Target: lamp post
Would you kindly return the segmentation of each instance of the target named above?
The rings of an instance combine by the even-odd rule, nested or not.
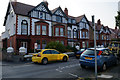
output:
[[[97,80],[97,60],[96,47],[96,30],[95,25],[94,14],[92,17],[92,25],[94,28],[94,44],[95,52],[94,50],[95,54],[95,79]]]

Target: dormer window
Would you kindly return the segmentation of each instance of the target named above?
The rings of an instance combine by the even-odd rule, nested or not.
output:
[[[72,23],[75,24],[77,22],[74,20],[72,20]]]
[[[71,19],[68,19],[68,23],[71,23]]]

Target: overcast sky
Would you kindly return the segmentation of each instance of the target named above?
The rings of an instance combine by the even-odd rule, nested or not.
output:
[[[89,21],[90,19],[91,21],[91,16],[94,15],[95,15],[95,21],[97,22],[98,19],[100,19],[102,24],[106,26],[109,26],[111,28],[115,28],[115,16],[117,15],[118,7],[118,1],[120,0],[47,0],[49,4],[49,9],[51,10],[59,6],[62,6],[60,7],[64,10],[65,7],[69,8],[68,9],[68,13],[69,15],[77,17],[78,16],[85,14]],[[1,5],[0,6],[0,36],[1,34],[1,33],[5,31],[5,27],[3,26],[5,14],[6,14],[7,9],[9,1],[10,0],[0,0]],[[37,5],[44,0],[17,0],[18,2],[25,3],[27,4],[36,6]]]

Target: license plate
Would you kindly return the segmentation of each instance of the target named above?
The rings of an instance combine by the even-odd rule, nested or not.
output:
[[[89,57],[85,57],[85,59],[87,59],[91,60],[93,59]]]

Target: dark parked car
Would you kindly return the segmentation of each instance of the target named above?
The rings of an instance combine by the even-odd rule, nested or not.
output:
[[[81,49],[75,53],[76,58],[78,58],[79,60],[81,53],[82,55],[82,51],[83,52],[87,49],[83,48]]]
[[[109,68],[109,66],[118,64],[118,60],[114,53],[112,53],[109,49],[105,48],[96,48],[97,58],[97,67],[99,70],[103,70],[103,71],[107,69],[108,66]],[[93,67],[94,69],[95,65],[95,59],[94,52],[94,48],[91,48],[87,49],[82,53],[80,57],[80,61],[79,61],[82,68],[85,68],[86,66],[89,67]]]

